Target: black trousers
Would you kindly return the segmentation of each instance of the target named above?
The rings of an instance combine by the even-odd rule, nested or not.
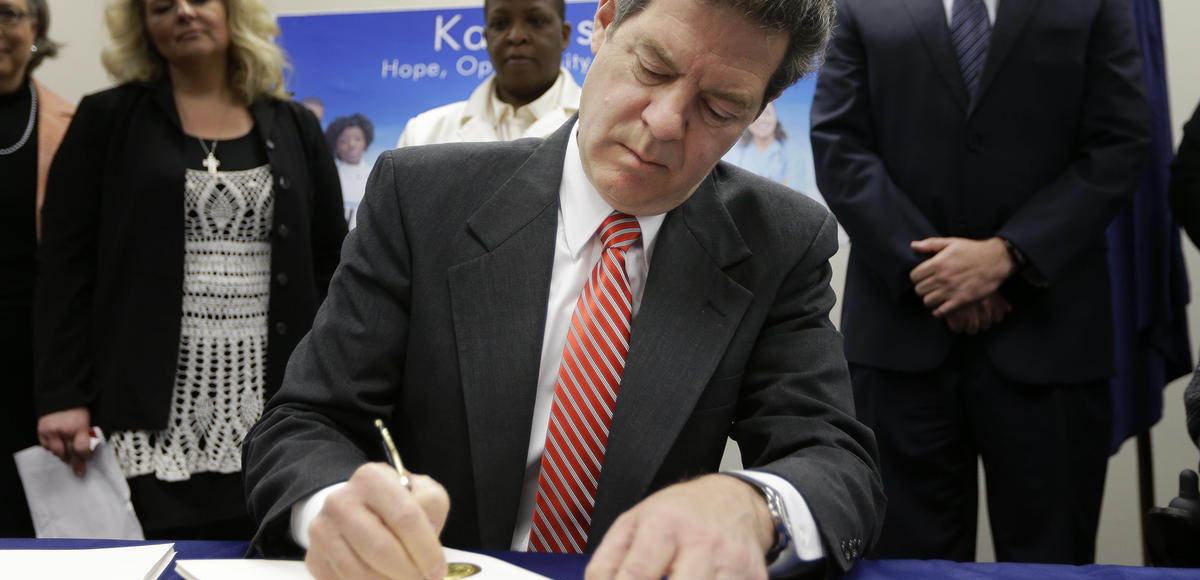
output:
[[[12,454],[26,447],[37,444],[33,391],[32,318],[27,304],[15,306],[0,303],[0,397],[4,398],[0,406],[0,537],[33,537],[34,530],[24,491]]]
[[[940,368],[927,372],[907,373],[850,365],[858,416],[875,431],[881,458],[881,470],[889,503],[880,540],[869,557],[974,561],[978,505],[977,461],[981,458],[984,466],[989,514],[997,561],[1079,564],[1092,563],[1107,464],[1112,418],[1112,401],[1107,381],[1046,385],[1023,384],[997,374],[977,340],[965,339]]]

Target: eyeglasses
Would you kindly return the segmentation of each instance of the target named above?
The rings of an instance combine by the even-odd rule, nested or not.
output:
[[[7,28],[12,28],[16,26],[23,20],[32,16],[30,12],[21,12],[9,6],[0,6],[0,27]]]

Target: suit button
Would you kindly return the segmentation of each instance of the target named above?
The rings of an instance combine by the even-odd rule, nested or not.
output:
[[[276,231],[279,237],[283,238],[287,238],[291,230],[285,224],[281,224],[277,226]]]
[[[275,324],[275,331],[277,335],[282,336],[287,335],[287,327],[286,323],[279,322]]]
[[[286,286],[288,283],[288,276],[282,272],[276,275],[276,279],[277,283],[281,286]]]
[[[268,150],[273,150],[275,149],[275,145],[271,139],[268,139],[265,141],[265,145]]]
[[[983,137],[975,132],[968,137],[966,147],[971,152],[977,152],[981,149]]]
[[[288,179],[284,176],[279,176],[278,181],[277,179],[278,184],[281,189],[286,190],[290,188],[290,183]]]

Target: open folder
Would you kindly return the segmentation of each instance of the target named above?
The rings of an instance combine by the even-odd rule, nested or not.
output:
[[[311,576],[302,561],[274,560],[197,559],[199,560],[177,560],[175,570],[184,580],[312,580]],[[443,548],[450,569],[446,580],[551,580],[542,576],[496,558],[476,553],[448,548]]]
[[[113,548],[68,550],[49,549],[19,550],[0,550],[0,573],[5,578],[35,578],[39,580],[155,580],[165,571],[175,555],[172,543],[163,543]]]

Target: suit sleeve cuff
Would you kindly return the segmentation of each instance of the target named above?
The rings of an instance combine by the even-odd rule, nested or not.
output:
[[[329,496],[344,487],[348,482],[339,482],[318,490],[306,498],[299,501],[292,506],[290,521],[291,534],[294,541],[307,551],[310,545],[308,528],[320,512]]]
[[[742,470],[734,472],[772,489],[781,497],[786,516],[784,520],[792,541],[773,561],[768,563],[768,571],[771,576],[781,575],[807,567],[806,564],[822,559],[825,555],[815,521],[806,501],[800,493],[790,482],[779,476],[761,471]]]

